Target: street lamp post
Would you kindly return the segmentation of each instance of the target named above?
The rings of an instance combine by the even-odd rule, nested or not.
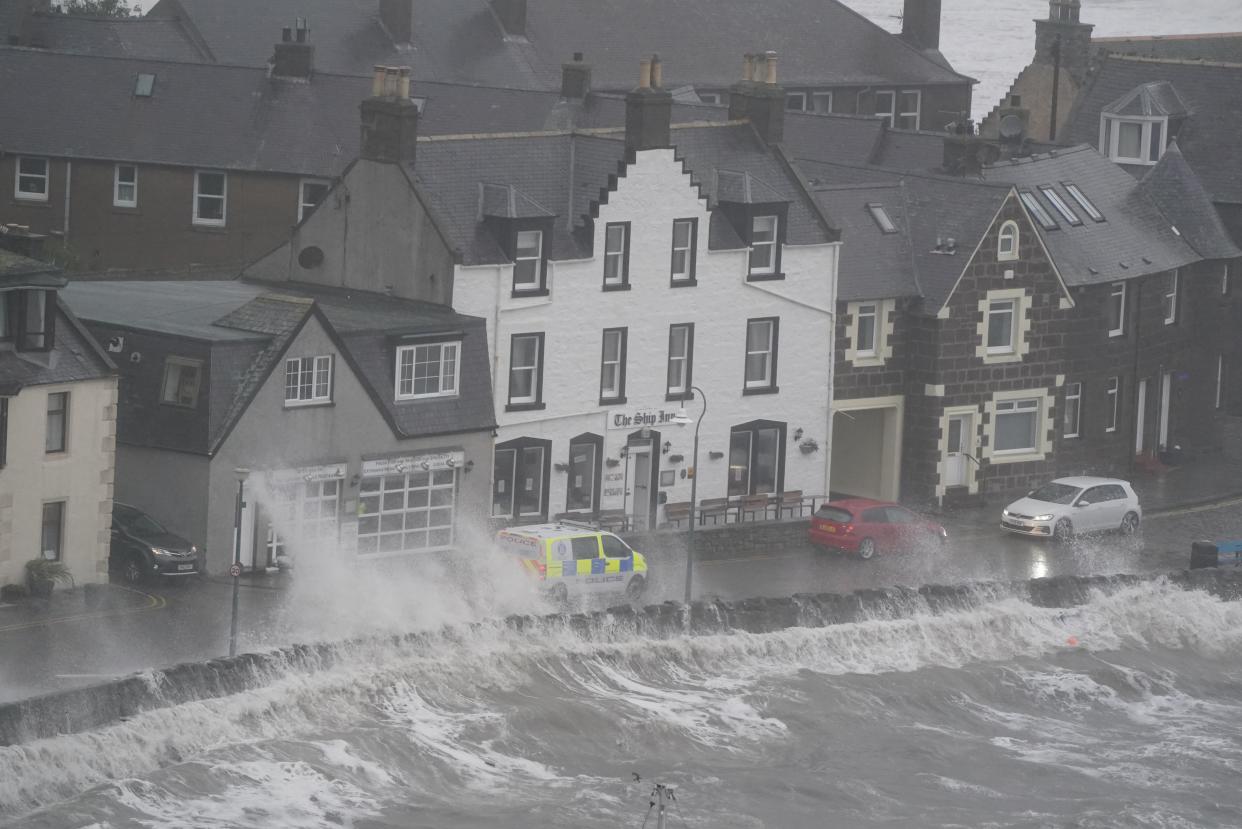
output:
[[[230,570],[233,581],[231,619],[229,641],[229,657],[235,656],[238,622],[239,598],[239,585],[241,570],[241,550],[242,516],[245,504],[244,499],[244,487],[249,474],[249,468],[236,468],[234,472],[238,485],[236,499],[234,537],[235,542],[233,563]]]
[[[687,542],[687,555],[684,600],[688,606],[692,600],[692,588],[693,566],[695,551],[695,539],[698,467],[699,435],[702,420],[707,410],[707,399],[705,394],[698,386],[692,386],[686,392],[697,392],[703,402],[702,409],[695,423],[694,439],[693,443],[690,506],[689,516],[690,524]],[[683,398],[683,406],[675,415],[671,422],[681,426],[688,425],[691,421],[685,410]]]

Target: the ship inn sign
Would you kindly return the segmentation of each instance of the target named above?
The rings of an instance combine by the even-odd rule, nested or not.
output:
[[[627,429],[634,430],[646,427],[651,428],[672,423],[677,414],[677,409],[640,409],[616,410],[609,412],[607,429]]]

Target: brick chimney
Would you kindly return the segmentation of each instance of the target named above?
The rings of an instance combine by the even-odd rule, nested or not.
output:
[[[275,47],[275,52],[272,62],[272,76],[277,77],[309,80],[313,73],[314,55],[314,47],[309,41],[309,31],[304,18],[297,18],[294,27],[285,27],[282,31],[282,39]]]
[[[627,150],[633,151],[671,147],[671,124],[672,94],[662,88],[662,66],[658,56],[654,55],[649,59],[643,59],[640,63],[640,80],[638,86],[626,95],[625,141]]]
[[[940,42],[941,12],[942,0],[904,0],[901,38],[920,50],[938,50]]]
[[[759,55],[745,55],[742,80],[730,89],[729,120],[749,120],[764,141],[773,144],[782,142],[786,107],[786,96],[784,91],[777,83],[777,52],[769,51]]]
[[[413,0],[379,0],[379,13],[381,22],[395,44],[411,44],[413,31]]]
[[[490,5],[506,35],[526,36],[527,14],[527,0],[490,0]]]
[[[410,69],[406,67],[376,66],[373,78],[372,95],[361,103],[361,142],[360,157],[369,160],[390,163],[414,162],[415,158],[419,116],[417,106],[410,98]]]
[[[589,95],[591,84],[592,66],[583,62],[583,56],[582,52],[575,52],[572,62],[562,64],[562,71],[561,98],[568,100],[582,101]]]

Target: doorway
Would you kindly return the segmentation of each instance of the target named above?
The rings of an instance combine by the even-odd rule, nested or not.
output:
[[[1167,451],[1169,447],[1169,428],[1171,397],[1172,372],[1164,372],[1161,377],[1161,391],[1159,417],[1159,439],[1158,450]]]
[[[659,456],[653,448],[660,445],[660,433],[650,430],[641,430],[630,435],[627,442],[627,473],[630,496],[626,512],[629,526],[632,531],[646,531],[652,529],[657,500],[659,465]]]
[[[1145,433],[1147,386],[1149,382],[1145,379],[1140,379],[1137,388],[1135,424],[1135,453],[1140,456],[1145,450]]]
[[[948,416],[947,427],[947,440],[945,460],[945,476],[944,483],[946,487],[964,487],[969,485],[969,468],[974,452],[973,438],[974,432],[974,418],[972,414],[958,414]]]

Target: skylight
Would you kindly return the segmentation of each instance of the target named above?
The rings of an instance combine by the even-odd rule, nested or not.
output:
[[[1082,225],[1082,221],[1078,216],[1054,189],[1050,186],[1042,186],[1039,189],[1065,221],[1072,226],[1078,226]]]
[[[897,227],[883,206],[875,203],[868,203],[867,208],[872,217],[883,233],[890,234],[897,232]]]
[[[1102,222],[1106,219],[1102,214],[1077,185],[1072,183],[1062,182],[1066,190],[1084,212],[1095,222]]]
[[[152,96],[156,78],[156,74],[144,73],[139,73],[136,79],[134,95],[138,97],[148,97]]]
[[[1037,198],[1034,193],[1027,191],[1021,191],[1019,195],[1023,203],[1041,226],[1046,230],[1053,230],[1059,227]]]

